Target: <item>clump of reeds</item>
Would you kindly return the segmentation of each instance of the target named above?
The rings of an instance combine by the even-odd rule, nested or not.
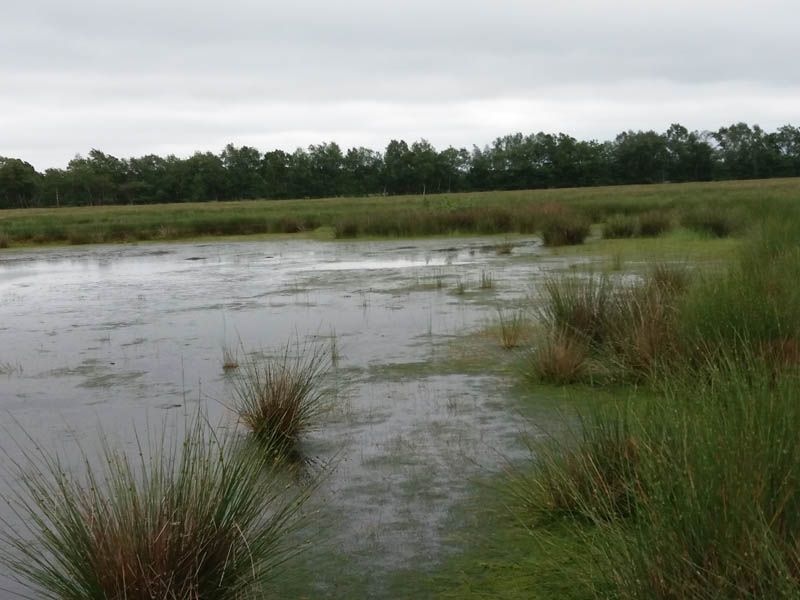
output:
[[[734,234],[740,227],[740,223],[734,214],[731,209],[718,206],[705,206],[687,210],[683,215],[681,219],[681,224],[686,228],[715,237],[727,237]]]
[[[316,425],[319,416],[328,409],[327,395],[322,382],[330,367],[331,358],[326,348],[318,345],[288,343],[275,355],[259,360],[250,360],[238,371],[235,381],[235,408],[241,420],[259,439],[265,441],[278,455],[294,451],[301,435]]]
[[[488,271],[482,270],[480,277],[479,288],[483,290],[488,290],[494,288],[494,279],[492,273]]]
[[[72,600],[145,599],[185,600],[189,598],[229,600],[261,596],[265,582],[276,574],[276,569],[299,548],[289,546],[287,539],[304,495],[287,495],[284,484],[269,473],[264,459],[233,451],[233,440],[214,433],[201,416],[188,423],[183,437],[164,430],[151,435],[128,455],[103,438],[102,453],[93,461],[85,453],[80,474],[72,474],[57,454],[40,449],[22,451],[23,459],[14,463],[14,484],[7,500],[16,521],[2,523],[0,559],[25,587],[44,597]]]
[[[550,331],[565,333],[591,344],[601,344],[608,336],[615,306],[613,302],[614,291],[609,277],[593,275],[585,277],[550,278],[544,284],[545,297],[538,311],[540,319]]]
[[[610,378],[637,379],[651,374],[662,362],[678,352],[677,301],[687,290],[689,275],[683,267],[658,265],[639,284],[615,287],[607,276],[572,277],[548,280],[545,284],[545,294],[538,312],[546,332],[543,340],[533,353],[532,373],[539,379],[559,383],[570,383],[586,375],[598,380],[606,380]],[[590,362],[593,366],[592,371],[585,368]]]
[[[531,375],[537,380],[561,385],[575,383],[584,379],[587,373],[587,366],[588,350],[585,343],[574,336],[562,331],[552,332],[532,350],[532,370]]]
[[[672,228],[672,220],[668,212],[660,210],[653,210],[642,213],[638,217],[638,233],[643,237],[656,237],[668,231]]]
[[[635,217],[624,215],[613,215],[607,220],[603,226],[603,237],[607,239],[628,238],[636,236],[638,228],[638,223]]]
[[[578,429],[569,433],[565,438],[537,443],[531,447],[535,465],[532,472],[518,471],[512,473],[510,489],[519,506],[534,518],[570,517],[592,522],[609,522],[627,518],[636,512],[637,501],[641,494],[638,469],[640,451],[638,442],[625,416],[617,411],[600,412],[596,410],[580,421]]]
[[[561,246],[582,244],[588,236],[590,232],[590,223],[588,219],[582,215],[566,209],[559,211],[554,211],[544,217],[541,231],[544,244],[547,246]]]

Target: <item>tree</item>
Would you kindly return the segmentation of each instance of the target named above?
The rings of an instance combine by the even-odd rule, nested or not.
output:
[[[616,180],[620,183],[649,183],[662,182],[667,179],[667,172],[668,156],[665,136],[652,131],[627,131],[618,135],[614,143],[614,160]]]
[[[17,158],[0,157],[0,208],[23,208],[31,206],[36,196],[40,177],[32,165]]]
[[[227,175],[227,186],[226,197],[233,199],[251,199],[263,197],[266,191],[266,185],[261,173],[261,154],[257,149],[247,146],[237,148],[232,144],[228,144],[221,154],[220,158]]]

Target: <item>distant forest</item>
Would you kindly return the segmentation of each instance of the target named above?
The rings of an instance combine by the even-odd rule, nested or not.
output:
[[[788,125],[769,133],[758,127],[740,123],[714,131],[691,131],[675,123],[664,134],[653,131],[625,131],[611,141],[580,141],[566,134],[514,134],[501,137],[485,147],[436,149],[424,139],[411,144],[393,139],[382,153],[361,146],[343,151],[336,142],[323,143],[289,153],[277,149],[264,153],[254,147],[229,145],[219,154],[198,152],[187,158],[151,155],[123,160],[95,149],[70,161],[65,169],[52,168],[40,173],[22,159],[0,157],[0,208],[8,208],[226,200],[410,194],[546,188],[800,176],[800,128]]]

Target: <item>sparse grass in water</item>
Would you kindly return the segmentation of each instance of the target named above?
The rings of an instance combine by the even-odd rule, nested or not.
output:
[[[524,312],[518,309],[513,311],[509,314],[498,308],[498,323],[500,338],[500,343],[502,348],[508,350],[518,347],[522,341],[526,321]]]
[[[238,356],[238,352],[237,350],[227,345],[223,347],[222,354],[223,354],[222,365],[223,371],[228,372],[239,368]]]
[[[331,329],[329,338],[330,342],[329,354],[330,358],[331,365],[335,367],[339,365],[338,364],[340,359],[340,353],[339,349],[338,338],[335,329]]]
[[[459,277],[456,283],[455,292],[459,295],[464,295],[466,291],[466,285],[464,281],[461,277]]]
[[[509,255],[513,252],[514,245],[513,243],[506,241],[495,246],[495,250],[497,255]]]
[[[182,600],[193,598],[228,600],[263,596],[266,581],[275,576],[280,565],[300,549],[286,544],[304,495],[287,496],[284,484],[270,474],[263,459],[234,452],[232,438],[220,438],[199,416],[187,425],[186,437],[181,439],[171,431],[155,432],[139,450],[139,458],[132,459],[104,438],[99,461],[85,460],[82,474],[71,475],[58,456],[33,443],[35,450],[23,450],[23,459],[14,465],[12,492],[5,499],[20,524],[5,522],[0,537],[0,560],[34,595],[63,600],[151,599]]]
[[[484,270],[482,270],[481,273],[479,287],[483,290],[488,290],[494,288],[494,281],[492,273]]]

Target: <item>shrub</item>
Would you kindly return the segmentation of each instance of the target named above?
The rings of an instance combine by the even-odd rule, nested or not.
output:
[[[322,381],[329,368],[330,358],[326,350],[321,347],[288,343],[278,354],[260,361],[253,359],[237,372],[235,383],[235,407],[243,423],[274,452],[279,455],[293,452],[302,433],[315,425],[318,417],[328,407]]]
[[[5,522],[0,559],[34,594],[69,600],[106,600],[110,598],[183,600],[190,598],[230,600],[261,595],[265,581],[276,574],[276,568],[297,550],[288,546],[286,538],[304,495],[286,496],[285,485],[271,474],[263,459],[232,450],[233,438],[221,438],[208,427],[204,418],[198,417],[188,425],[182,441],[164,430],[139,447],[136,460],[105,443],[96,466],[86,458],[83,477],[70,475],[58,455],[38,448],[25,454],[14,475],[20,483],[7,500],[23,524],[13,529]]]
[[[672,228],[672,221],[669,214],[663,211],[654,210],[640,214],[638,218],[638,226],[639,234],[644,237],[656,237],[668,231]]]
[[[622,215],[614,215],[607,220],[603,228],[603,237],[608,239],[625,238],[633,237],[637,232],[637,220],[633,217]]]

